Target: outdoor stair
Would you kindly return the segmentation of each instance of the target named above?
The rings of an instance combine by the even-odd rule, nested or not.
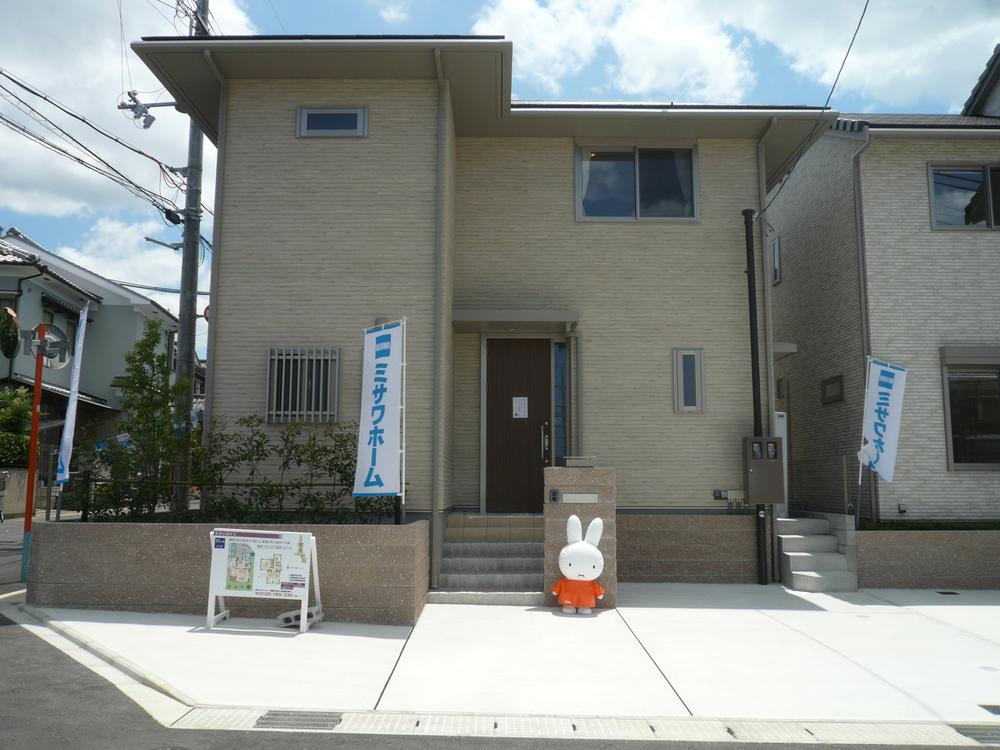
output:
[[[544,529],[542,515],[486,515],[453,513],[448,516],[439,583],[439,588],[428,592],[427,603],[498,604],[532,606],[546,604],[543,588],[544,552]]]
[[[847,556],[839,552],[837,537],[830,533],[830,522],[821,518],[779,518],[775,520],[779,547],[781,578],[783,584],[793,590],[812,592],[844,592],[857,590],[857,575],[849,569]]]

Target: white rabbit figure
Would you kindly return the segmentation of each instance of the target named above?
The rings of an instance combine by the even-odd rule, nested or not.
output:
[[[552,593],[556,595],[564,613],[590,614],[597,601],[603,598],[605,592],[596,579],[602,574],[604,567],[604,558],[597,546],[603,531],[603,521],[599,517],[592,520],[583,538],[581,520],[575,515],[571,515],[567,521],[567,545],[562,548],[559,557],[559,567],[563,576],[552,589]]]

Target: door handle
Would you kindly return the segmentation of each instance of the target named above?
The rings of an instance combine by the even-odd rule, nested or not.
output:
[[[541,449],[541,456],[543,463],[547,463],[547,456],[549,444],[548,436],[546,432],[547,422],[540,425]]]

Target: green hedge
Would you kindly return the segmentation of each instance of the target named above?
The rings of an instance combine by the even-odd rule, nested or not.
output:
[[[26,467],[28,463],[29,447],[29,436],[5,432],[0,432],[0,467]]]

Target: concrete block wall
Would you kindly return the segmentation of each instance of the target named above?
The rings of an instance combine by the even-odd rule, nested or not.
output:
[[[43,606],[204,614],[207,606],[210,556],[209,537],[213,524],[50,523],[38,522],[33,527],[27,603]],[[428,591],[429,554],[427,521],[420,521],[402,526],[362,525],[261,525],[252,528],[309,531],[316,537],[320,588],[326,619],[333,621],[412,625],[419,619]],[[289,602],[226,597],[234,617],[272,617],[291,608]]]
[[[618,515],[619,579],[625,582],[726,583],[756,583],[755,517],[739,515],[659,515],[626,513]]]
[[[907,530],[903,531],[857,531],[858,586],[865,588],[1000,589],[1000,530],[931,530],[923,531]]]
[[[546,467],[544,471],[545,502],[544,507],[544,588],[549,605],[556,606],[556,597],[551,594],[552,587],[562,575],[558,566],[559,553],[567,543],[567,520],[573,514],[580,518],[584,535],[590,522],[595,518],[601,518],[605,526],[598,547],[604,556],[605,568],[598,581],[605,591],[604,598],[597,603],[599,608],[615,608],[617,600],[618,566],[617,559],[616,470],[607,468],[584,468]],[[596,494],[599,500],[595,503],[548,502],[553,490],[562,493]]]

